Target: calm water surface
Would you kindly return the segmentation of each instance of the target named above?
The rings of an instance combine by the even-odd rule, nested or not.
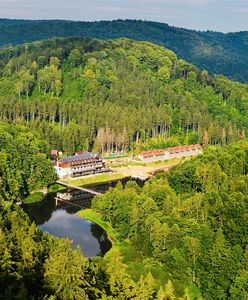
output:
[[[84,255],[88,257],[98,256],[102,256],[109,251],[112,245],[110,241],[108,240],[106,232],[98,225],[85,219],[76,216],[76,212],[84,208],[89,208],[91,205],[92,195],[79,191],[66,191],[65,193],[69,192],[72,196],[72,200],[69,202],[58,201],[57,204],[55,199],[57,194],[50,194],[40,203],[22,205],[22,207],[28,214],[31,220],[35,222],[43,231],[58,237],[68,239],[72,241],[72,247],[75,248],[79,245]],[[99,185],[91,185],[90,188],[103,193],[107,191],[109,187],[114,187],[118,181],[108,183]],[[124,186],[130,179],[126,178],[121,181]],[[141,181],[137,184],[141,186],[145,183]]]
[[[50,195],[40,203],[23,205],[23,209],[27,212],[31,220],[32,220],[44,231],[55,236],[71,240],[72,242],[71,246],[75,249],[79,245],[85,257],[102,256],[112,247],[110,240],[109,242],[106,232],[98,225],[74,214],[82,208],[74,205],[79,205],[85,208],[90,207],[90,202],[92,198],[90,195],[86,198],[84,193],[81,198],[77,192],[76,200],[72,200],[73,205],[60,201],[58,201],[57,207],[55,198],[56,194]]]

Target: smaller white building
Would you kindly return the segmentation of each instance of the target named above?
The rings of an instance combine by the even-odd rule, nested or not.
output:
[[[57,165],[54,167],[56,175],[60,178],[63,178],[72,177],[72,169],[69,167],[65,168],[67,167],[61,167],[58,165]]]

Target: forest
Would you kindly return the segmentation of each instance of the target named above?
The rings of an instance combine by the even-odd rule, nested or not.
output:
[[[43,20],[39,21],[29,20],[22,20],[0,19],[0,47],[14,46],[20,44],[31,42],[47,38],[58,37],[70,37],[74,36],[81,37],[88,37],[102,39],[129,38],[141,41],[148,41],[168,48],[176,53],[179,58],[186,60],[200,68],[201,70],[206,69],[211,75],[216,74],[223,74],[234,80],[243,82],[247,82],[248,76],[247,68],[248,64],[247,55],[247,32],[243,32],[229,33],[225,34],[220,32],[206,31],[204,32],[174,27],[164,23],[136,20],[122,20],[91,22],[81,22],[57,20]]]
[[[178,57],[173,51],[149,42],[139,42],[124,38],[104,41],[86,38],[56,38],[0,50],[0,290],[2,299],[72,300],[117,299],[153,300],[248,299],[248,237],[247,233],[248,157],[248,145],[246,137],[248,125],[248,85],[232,81],[222,75],[213,76]],[[162,148],[192,143],[201,143],[205,149],[203,154],[149,180],[142,188],[133,182],[128,182],[125,188],[120,184],[102,196],[93,198],[92,209],[117,232],[119,242],[127,245],[105,257],[85,258],[80,249],[72,250],[69,241],[53,237],[41,231],[15,203],[53,183],[55,179],[53,167],[49,154],[51,148],[61,150],[67,155],[79,150],[95,151],[106,155],[112,153],[136,153],[144,149]]]
[[[56,238],[44,233],[28,220],[24,212],[5,197],[0,196],[0,275],[1,297],[5,299],[80,299],[117,299],[156,300],[225,299],[247,299],[248,289],[248,238],[247,234],[248,156],[248,144],[246,140],[230,146],[216,147],[210,146],[202,155],[175,168],[169,172],[159,174],[142,188],[133,182],[128,183],[124,190],[121,184],[111,189],[102,197],[97,196],[93,201],[93,209],[101,213],[104,220],[109,221],[117,232],[119,241],[128,241],[129,247],[114,252],[106,258],[97,257],[90,259],[85,258],[79,249],[72,250],[68,241]]]
[[[52,162],[48,156],[49,150],[49,144],[45,141],[35,132],[26,127],[6,124],[1,124],[0,129],[0,198],[6,201],[12,201],[16,202],[22,200],[32,192],[38,191],[54,182],[55,176]]]
[[[126,39],[120,39],[109,41],[75,38],[68,39],[53,39],[8,49],[1,49],[0,54],[0,121],[24,125],[38,132],[49,144],[52,148],[58,149],[70,154],[78,150],[92,150],[103,153],[126,152],[133,150],[138,152],[142,149],[157,148],[195,143],[224,145],[245,138],[248,122],[248,85],[231,81],[222,75],[210,76],[206,70],[200,71],[194,66],[178,58],[172,51],[148,42],[137,42]]]
[[[109,190],[103,197],[97,196],[93,202],[93,209],[100,212],[104,219],[111,222],[112,226],[117,230],[121,240],[128,240],[132,247],[131,251],[122,250],[123,260],[128,266],[127,270],[134,278],[149,271],[158,285],[162,277],[165,283],[170,280],[175,289],[175,295],[182,295],[186,288],[194,284],[200,288],[203,299],[246,299],[248,294],[248,237],[247,233],[248,191],[248,141],[238,143],[232,146],[211,148],[207,149],[203,155],[178,167],[167,173],[162,173],[152,180],[148,181],[142,189],[134,183],[129,183],[124,190],[121,185],[114,189]],[[157,299],[176,299],[171,296],[166,296]],[[182,299],[191,299],[186,297]]]

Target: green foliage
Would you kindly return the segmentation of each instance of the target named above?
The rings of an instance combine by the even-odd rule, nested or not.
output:
[[[0,75],[0,121],[14,122],[32,128],[48,141],[51,147],[71,154],[78,150],[92,150],[106,154],[122,154],[132,150],[137,152],[143,149],[162,148],[183,144],[200,143],[207,145],[225,145],[244,138],[248,127],[248,97],[247,86],[229,80],[223,76],[209,76],[207,72],[200,72],[196,67],[177,57],[171,50],[146,42],[137,42],[126,39],[103,41],[75,38],[68,39],[54,39],[0,50],[0,59],[3,71]]]
[[[247,111],[248,95],[247,86],[233,82],[222,76],[211,77],[205,72],[200,72],[192,65],[176,57],[174,53],[162,47],[146,42],[136,42],[126,39],[102,41],[75,38],[66,40],[54,39],[0,51],[1,68],[0,87],[0,277],[1,295],[7,299],[175,299],[183,295],[183,299],[190,299],[192,292],[190,287],[195,286],[200,288],[205,299],[247,298],[247,247],[248,143],[243,140],[248,126]],[[94,148],[104,153],[123,153],[132,150],[166,147],[200,141],[207,147],[204,154],[147,182],[142,188],[131,182],[123,189],[121,183],[93,201],[93,209],[100,213],[105,224],[111,224],[121,245],[129,241],[128,247],[119,247],[121,253],[114,251],[103,260],[101,258],[90,260],[83,257],[79,249],[73,251],[68,242],[49,237],[28,221],[22,211],[12,206],[13,201],[19,200],[54,182],[54,172],[52,163],[47,155],[51,147],[63,150],[69,154],[77,150]]]
[[[36,192],[34,193],[33,193],[26,198],[25,199],[23,202],[26,203],[34,203],[42,201],[44,197],[44,194],[41,192]]]
[[[3,297],[10,299],[46,298],[53,297],[61,299],[188,299],[192,297],[200,298],[199,286],[205,299],[238,299],[247,299],[247,245],[248,241],[247,230],[248,143],[244,141],[231,146],[210,148],[203,155],[149,181],[141,188],[134,183],[127,184],[124,190],[121,184],[100,197],[96,197],[93,202],[93,208],[101,213],[102,218],[111,223],[120,241],[129,240],[129,247],[118,247],[121,253],[114,251],[103,260],[99,258],[92,261],[84,258],[80,250],[72,250],[68,242],[50,237],[40,231],[35,225],[30,223],[22,211],[8,202],[0,200],[0,284]],[[34,136],[29,132],[25,133],[19,129],[6,126],[1,139],[1,148],[8,149],[10,141],[12,146],[17,139],[19,147],[29,153]],[[2,179],[1,184],[2,197],[8,198],[8,186],[4,180],[9,171],[4,169],[9,150],[2,153],[1,164]]]
[[[210,74],[223,74],[235,80],[243,81],[247,81],[248,76],[247,69],[246,46],[247,32],[230,33],[226,34],[210,31],[202,32],[173,27],[166,24],[156,22],[136,20],[122,20],[91,22],[77,22],[59,21],[55,20],[51,21],[9,20],[1,19],[0,24],[2,24],[0,36],[0,47],[26,43],[56,36],[62,37],[79,36],[98,38],[107,40],[112,38],[125,37],[143,41],[147,41],[162,45],[172,50],[180,57],[187,60],[202,69],[207,68]],[[79,53],[81,52],[81,47],[78,47],[70,53],[70,61],[73,67],[81,63],[82,58]],[[163,59],[164,65],[170,67],[170,63]],[[135,64],[135,57],[130,58]]]
[[[27,299],[30,294],[37,297],[41,292],[42,286],[43,284],[41,279],[42,271],[42,264],[48,250],[48,238],[42,235],[39,229],[35,225],[30,223],[24,213],[14,208],[10,209],[11,208],[6,209],[1,200],[0,207],[0,237],[1,241],[0,258],[0,275],[1,296],[5,299]]]
[[[231,294],[233,300],[240,293],[240,299],[245,299],[247,295],[247,245],[248,241],[246,220],[248,208],[247,204],[248,172],[247,164],[248,160],[248,142],[241,142],[235,145],[222,148],[209,148],[203,155],[191,160],[152,180],[148,181],[141,190],[129,185],[125,189],[119,188],[110,190],[100,198],[95,198],[93,202],[93,209],[99,211],[105,219],[109,221],[122,239],[128,238],[135,250],[148,260],[152,260],[154,265],[163,264],[163,270],[160,278],[164,277],[169,280],[165,288],[159,288],[158,299],[174,299],[178,295],[183,295],[185,288],[195,285],[201,288],[204,299],[228,299]],[[139,277],[144,272],[145,258],[141,263],[139,275],[134,273],[131,267],[127,269],[133,276]],[[134,263],[135,258],[128,260],[128,253],[125,261],[130,265]],[[186,292],[182,299],[190,299],[191,291]],[[171,281],[173,281],[174,292]]]
[[[0,275],[1,297],[5,299],[86,299],[92,300],[99,299],[134,299],[145,300],[155,299],[157,294],[154,278],[150,272],[144,276],[140,276],[136,283],[126,271],[127,267],[118,251],[113,252],[105,261],[101,257],[90,260],[84,257],[79,248],[75,250],[71,249],[69,241],[55,238],[41,232],[35,225],[30,223],[23,211],[18,207],[6,205],[6,202],[0,201]]]
[[[57,243],[51,251],[49,256],[45,263],[45,270],[44,275],[45,287],[52,292],[56,296],[60,299],[66,300],[70,300],[76,299],[83,300],[88,299],[87,294],[86,296],[85,288],[89,285],[86,281],[84,277],[84,269],[86,261],[81,254],[80,249],[73,251],[68,243],[62,241]]]
[[[53,182],[55,178],[54,171],[52,163],[45,153],[48,153],[48,144],[42,140],[38,134],[26,127],[22,126],[9,125],[5,124],[0,124],[0,156],[1,160],[0,165],[0,174],[1,178],[0,185],[0,198],[7,200],[21,200],[32,192],[47,186]],[[33,195],[31,200],[29,197],[28,201],[34,201]]]

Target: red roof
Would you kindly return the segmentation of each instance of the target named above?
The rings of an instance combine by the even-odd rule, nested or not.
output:
[[[53,156],[58,156],[58,150],[54,149],[50,151],[50,155]]]
[[[144,157],[160,156],[165,154],[165,150],[159,149],[155,150],[144,151],[139,154]]]
[[[178,153],[188,151],[193,151],[202,149],[201,145],[199,144],[195,144],[193,145],[187,145],[183,146],[171,147],[166,149],[166,152],[173,153]]]
[[[86,153],[86,151],[77,151],[79,152],[75,152],[75,156],[77,156],[82,155]]]
[[[173,147],[168,148],[164,150],[162,149],[154,150],[142,151],[139,155],[145,158],[147,157],[160,156],[165,155],[165,152],[172,153],[178,153],[188,151],[194,151],[202,149],[201,145],[199,144],[195,144],[193,145],[188,145]]]

